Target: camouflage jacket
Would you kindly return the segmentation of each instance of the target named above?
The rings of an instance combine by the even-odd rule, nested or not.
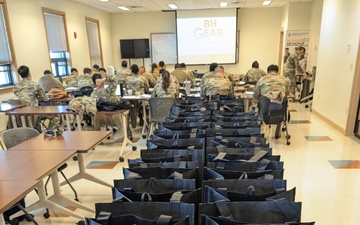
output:
[[[78,85],[78,75],[69,75],[66,80],[66,85],[69,87],[77,87]]]
[[[302,69],[299,64],[299,60],[297,56],[298,55],[294,53],[289,56],[285,65],[285,72],[299,70],[297,71],[301,72],[301,74],[303,73]]]
[[[125,85],[127,90],[132,90],[133,94],[137,93],[135,92],[140,92],[140,94],[148,93],[149,87],[144,77],[137,74],[132,74],[132,75],[126,78]]]
[[[81,97],[79,97],[72,99],[69,103],[68,110],[74,112],[80,116],[80,120],[82,120],[83,115],[85,112],[90,115],[95,115],[97,110],[96,105],[96,99],[91,97],[85,96]]]
[[[113,101],[118,101],[118,97],[115,94],[118,82],[117,77],[116,75],[111,75],[107,74],[106,77],[106,82],[110,83],[109,84],[109,86],[100,90],[93,89],[95,90],[91,93],[91,97],[95,98],[98,102],[99,99],[103,99]]]
[[[279,75],[272,73],[274,74],[269,74],[263,77],[257,82],[253,96],[254,96],[254,98],[258,99],[262,96],[264,96],[268,98],[271,102],[281,103],[283,102],[283,98],[289,94],[289,83],[287,79],[283,76]]]
[[[153,88],[155,86],[156,82],[156,81],[152,74],[147,72],[144,73],[140,76],[143,76],[146,80],[150,88]]]
[[[253,68],[251,69],[246,73],[245,77],[245,81],[248,82],[256,82],[262,78],[260,77],[266,76],[266,73],[261,69],[257,68]]]
[[[32,81],[27,78],[25,78],[20,81],[14,85],[13,91],[16,96],[18,97],[22,104],[24,104],[28,106],[38,106],[39,101],[49,101],[49,99],[44,90],[40,85]]]
[[[163,82],[162,78],[159,78],[158,82],[156,84],[152,93],[152,97],[170,97],[174,98],[178,97],[179,93],[179,89],[177,88],[176,83],[172,82],[171,81],[166,93],[162,86]]]
[[[204,96],[218,95],[216,94],[223,95],[230,95],[234,93],[232,83],[226,78],[221,77],[221,76],[214,75],[208,77],[205,82],[202,89],[203,96],[206,95]]]
[[[79,90],[83,87],[87,86],[94,87],[94,84],[92,80],[92,76],[89,74],[85,74],[83,75],[79,75],[78,80],[78,88]]]
[[[172,73],[171,71],[171,75],[175,76],[180,84],[183,84],[186,80],[191,81],[191,87],[194,87],[195,81],[195,80],[188,72],[184,70],[179,68],[180,69],[175,69]]]
[[[116,71],[116,76],[117,74],[118,81],[122,81],[122,82],[126,80],[127,78],[128,77],[132,75],[132,73],[130,69],[126,68],[120,68],[120,69]]]

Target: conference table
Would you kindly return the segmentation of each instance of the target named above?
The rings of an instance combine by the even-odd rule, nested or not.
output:
[[[9,151],[0,151],[0,181],[36,181],[38,191],[39,199],[40,200],[25,208],[30,212],[43,207],[48,208],[61,213],[81,219],[83,219],[82,216],[63,207],[47,199],[43,178],[51,174],[53,180],[58,179],[57,173],[57,169],[76,153],[76,150],[70,151],[57,150],[51,151],[31,151],[27,150]],[[70,200],[72,205],[76,204],[82,208],[88,209],[79,203],[74,203],[74,201]],[[22,211],[15,214],[21,215]],[[22,193],[19,197],[26,194]],[[24,191],[24,192],[28,192],[28,190]]]
[[[70,127],[70,115],[75,115],[77,120],[78,128],[78,130],[81,130],[81,125],[80,118],[75,112],[69,111],[67,110],[69,106],[63,105],[58,105],[56,106],[29,106],[15,109],[10,111],[6,111],[5,114],[11,116],[13,121],[17,121],[16,120],[15,116],[20,116],[21,118],[22,126],[26,127],[26,122],[25,117],[28,116],[51,115],[61,115],[65,117],[66,124],[69,129]],[[29,117],[29,122],[31,128],[32,126],[31,119]],[[14,123],[14,128],[16,128],[18,124]]]
[[[11,208],[15,205],[30,192],[35,189],[38,184],[38,181],[32,180],[19,181],[5,180],[0,180],[0,191],[1,189],[0,196],[0,225],[5,225],[3,214],[5,211]]]
[[[109,187],[113,187],[113,186],[86,172],[85,167],[83,154],[88,152],[105,139],[112,134],[110,131],[64,131],[61,136],[51,137],[45,137],[41,134],[7,150],[10,151],[22,151],[26,149],[33,152],[36,151],[40,152],[53,151],[74,151],[77,153],[78,161],[79,173],[68,179],[70,183],[71,182],[81,179],[86,179],[93,182]],[[66,182],[62,182],[60,185],[66,184]]]

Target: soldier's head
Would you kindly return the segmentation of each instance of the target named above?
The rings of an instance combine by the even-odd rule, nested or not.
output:
[[[143,66],[142,65],[139,69],[139,74],[144,74],[146,71],[145,67]]]
[[[105,68],[101,68],[100,67],[99,72],[103,72],[106,73],[106,69]]]
[[[175,69],[180,69],[181,67],[182,66],[178,63],[175,64]]]
[[[121,65],[123,68],[127,68],[127,64],[128,65],[126,60],[123,60],[121,64]]]
[[[45,70],[43,74],[46,75],[52,75],[52,72],[49,70]]]
[[[278,70],[279,70],[277,65],[272,64],[268,66],[267,71],[268,74],[274,73],[278,74]]]
[[[137,74],[138,74],[139,70],[139,68],[137,64],[132,64],[131,69],[132,73]]]
[[[71,74],[74,75],[78,75],[78,70],[76,68],[72,68],[71,70]]]
[[[289,48],[287,46],[285,49],[285,50],[286,55],[289,51]]]
[[[299,46],[298,55],[301,59],[304,58],[305,52],[305,48],[301,46],[300,48]]]
[[[259,68],[259,63],[256,61],[255,60],[252,64],[252,68]]]
[[[89,68],[84,68],[83,71],[84,74],[92,74],[92,70]]]
[[[180,65],[182,69],[186,69],[186,64],[185,63],[181,63]]]
[[[161,68],[165,67],[165,65],[164,61],[160,61],[159,64],[159,65]]]
[[[215,75],[223,77],[224,75],[224,68],[221,66],[217,66],[219,67],[216,67],[214,71]]]
[[[29,67],[28,67],[24,65],[23,65],[19,67],[18,70],[19,75],[23,78],[26,78],[30,76],[31,75],[30,72]]]
[[[100,73],[95,73],[94,75],[93,73],[92,80],[95,86],[97,85],[96,82],[96,80],[101,79],[102,79],[102,77]]]
[[[217,66],[218,68],[218,64],[216,63],[211,63],[209,67],[209,71],[212,72],[216,69]]]
[[[95,65],[94,63],[93,68],[95,71],[99,71],[100,67],[96,64]]]
[[[167,70],[164,69],[160,69],[159,72],[159,74],[161,74],[165,71]]]

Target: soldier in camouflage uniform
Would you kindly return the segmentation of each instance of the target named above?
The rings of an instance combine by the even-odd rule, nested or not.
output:
[[[154,62],[151,66],[151,70],[150,72],[153,77],[154,77],[155,81],[158,81],[156,80],[160,77],[159,70],[157,68],[157,64],[155,63]]]
[[[132,75],[128,77],[127,78],[125,82],[126,89],[128,90],[132,90],[132,93],[135,94],[135,92],[140,92],[141,95],[148,92],[149,88],[149,87],[147,84],[146,79],[138,74],[139,72],[139,67],[135,64],[134,63],[131,67]]]
[[[128,77],[132,75],[132,74],[131,70],[127,67],[127,61],[123,60],[122,63],[122,68],[120,68],[120,69],[116,71],[116,76],[117,74],[118,81],[123,82],[125,82],[127,78]]]
[[[94,85],[92,79],[92,70],[89,68],[84,68],[83,71],[84,74],[79,76],[78,79],[78,87],[79,91],[82,87],[94,87]]]
[[[171,82],[171,76],[169,72],[167,71],[163,71],[161,77],[156,84],[152,93],[152,97],[169,97],[176,98],[179,94],[179,90],[174,82]]]
[[[295,53],[290,55],[287,60],[285,67],[285,77],[289,79],[290,81],[290,93],[294,96],[295,96],[296,84],[296,76],[295,74],[296,70],[300,72],[298,73],[304,73],[304,72],[300,66],[298,57],[300,53],[300,51],[305,50],[305,48],[301,46],[295,48]]]
[[[217,67],[214,72],[214,75],[207,78],[203,86],[203,92],[205,96],[222,95],[230,95],[234,94],[232,83],[225,77],[224,71],[221,67]]]
[[[195,79],[186,71],[182,69],[181,70],[181,66],[178,62],[176,65],[175,63],[175,69],[171,74],[176,77],[180,84],[183,84],[186,80],[191,82],[191,87],[194,87],[195,83]]]
[[[259,63],[256,61],[255,60],[252,64],[252,69],[251,69],[246,73],[245,78],[245,82],[252,82],[256,83],[259,80],[264,76],[266,75],[265,71],[259,68]]]
[[[141,66],[139,70],[139,74],[146,79],[147,85],[151,88],[153,88],[155,86],[156,82],[156,81],[152,74],[151,74],[147,72],[146,71],[145,67]]]
[[[272,102],[280,104],[283,103],[284,99],[289,93],[289,84],[288,80],[284,77],[278,74],[278,65],[270,65],[267,70],[268,74],[260,79],[257,83],[254,92],[253,97],[259,101],[258,104],[259,108],[258,117],[261,122],[263,119],[263,115],[267,109],[266,99],[268,99]],[[267,98],[259,99],[263,96]]]
[[[200,90],[201,90],[200,92],[201,96],[205,96],[205,95],[204,91],[203,86],[206,82],[206,80],[210,77],[214,75],[214,71],[218,65],[217,63],[211,63],[210,67],[209,68],[209,72],[205,73],[202,77],[200,85]]]
[[[66,85],[69,87],[78,87],[78,72],[76,68],[72,68],[71,70],[71,74],[67,77],[66,81]]]
[[[22,104],[24,104],[27,106],[37,106],[39,105],[39,101],[49,101],[49,98],[42,87],[31,80],[31,74],[29,68],[24,65],[19,67],[18,72],[22,78],[22,80],[15,84],[13,90],[14,94],[18,97]],[[51,128],[55,128],[60,125],[60,117],[58,116],[51,116],[53,117],[48,117],[50,120],[49,127]],[[32,117],[32,121],[36,128],[39,129],[37,122],[37,116],[33,116],[35,117]]]
[[[84,113],[86,113],[90,116],[94,116],[95,115],[97,110],[96,105],[96,99],[91,97],[85,96],[81,97],[78,97],[73,99],[69,102],[68,111],[72,111],[79,115],[80,119],[80,121],[82,121]]]

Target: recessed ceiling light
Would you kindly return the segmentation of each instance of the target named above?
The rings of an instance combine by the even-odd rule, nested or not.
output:
[[[270,4],[272,1],[265,1],[261,4],[265,6]]]
[[[220,7],[227,7],[228,5],[228,3],[226,2],[220,2]]]
[[[104,2],[108,2],[110,0],[100,0],[98,1]]]
[[[168,4],[168,7],[172,9],[178,9],[178,7],[174,4]]]
[[[122,9],[120,10],[128,11],[129,9],[123,6],[119,6],[116,8]]]

